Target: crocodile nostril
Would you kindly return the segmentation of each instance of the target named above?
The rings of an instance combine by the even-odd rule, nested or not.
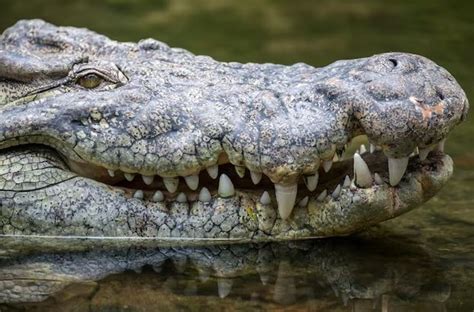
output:
[[[394,68],[397,67],[398,63],[399,62],[395,59],[389,59],[389,60],[392,64]]]
[[[445,97],[440,91],[436,91],[436,95],[438,96],[440,100],[444,100],[445,98]]]

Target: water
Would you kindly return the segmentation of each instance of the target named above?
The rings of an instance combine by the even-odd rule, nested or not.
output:
[[[474,257],[474,150],[471,145],[474,126],[472,115],[449,136],[446,149],[457,165],[454,177],[441,193],[421,208],[351,238],[300,242],[291,244],[241,245],[201,248],[158,248],[151,243],[71,241],[67,251],[58,251],[50,241],[0,240],[0,311],[171,311],[175,310],[192,311],[306,310],[313,311],[474,311]],[[458,80],[473,102],[474,1],[397,1],[385,2],[374,0],[332,1],[179,0],[171,1],[131,0],[81,1],[3,0],[0,12],[0,31],[21,18],[39,17],[54,23],[88,27],[118,40],[135,41],[144,37],[153,37],[200,54],[210,55],[220,60],[289,63],[302,61],[318,67],[338,59],[360,57],[387,51],[405,51],[425,55],[448,69]]]

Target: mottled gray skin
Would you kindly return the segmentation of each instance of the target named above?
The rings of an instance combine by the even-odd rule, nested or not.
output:
[[[321,160],[329,159],[356,135],[366,134],[370,142],[382,147],[385,154],[394,157],[408,156],[416,147],[423,148],[440,142],[467,114],[468,102],[462,89],[447,71],[424,57],[402,53],[387,53],[366,58],[336,62],[319,69],[302,63],[292,65],[224,63],[149,39],[135,43],[120,43],[84,29],[57,27],[39,20],[19,22],[4,32],[0,39],[0,234],[15,235],[137,236],[196,241],[223,240],[275,240],[348,234],[408,211],[433,196],[452,174],[452,160],[446,155],[437,152],[424,163],[412,158],[409,171],[398,186],[378,185],[365,189],[359,188],[344,189],[338,199],[326,198],[321,204],[312,193],[307,207],[296,207],[288,221],[280,220],[273,206],[260,204],[259,199],[264,189],[252,185],[238,189],[234,197],[222,198],[214,194],[209,204],[192,199],[189,203],[177,203],[174,195],[166,194],[167,201],[158,203],[132,198],[128,192],[101,182],[103,168],[164,177],[186,176],[197,173],[218,162],[242,166],[265,175],[274,183],[296,183],[302,175],[315,173]],[[98,73],[104,80],[97,88],[87,89],[77,83],[88,72]],[[41,146],[51,146],[57,153]]]

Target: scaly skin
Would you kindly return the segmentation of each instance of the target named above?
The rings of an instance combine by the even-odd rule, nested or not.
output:
[[[398,215],[421,204],[435,194],[452,174],[452,160],[438,148],[424,162],[413,156],[401,182],[395,187],[383,182],[357,187],[358,181],[331,196],[317,200],[317,195],[326,187],[330,193],[348,175],[353,178],[351,160],[339,162],[326,174],[319,168],[321,182],[316,191],[307,192],[302,185],[303,176],[317,173],[321,162],[329,162],[355,135],[366,134],[370,142],[384,150],[363,157],[371,169],[375,167],[384,181],[389,179],[383,153],[394,160],[409,156],[415,148],[431,148],[444,139],[452,128],[466,117],[469,105],[463,90],[447,71],[422,56],[402,53],[386,53],[367,58],[336,62],[323,68],[315,68],[305,64],[291,65],[222,63],[205,56],[198,56],[151,39],[141,41],[137,44],[116,42],[87,30],[54,26],[38,20],[18,22],[0,37],[0,225],[0,233],[7,235],[137,236],[204,243],[213,240],[278,240],[349,234]],[[131,197],[136,189],[145,188],[137,182],[123,185],[123,173],[137,173],[145,176],[182,177],[200,174],[201,185],[210,189],[212,197],[202,201],[198,199],[199,190],[193,191],[181,184],[179,191],[173,194],[166,192],[160,177],[145,191],[144,199]],[[289,216],[277,212],[272,182],[283,188],[299,186],[297,202],[308,195],[308,202],[295,207]],[[204,178],[202,171],[216,164],[229,176],[236,186],[235,193],[217,192],[217,182]],[[263,181],[255,187],[248,179],[238,180],[230,164],[264,175]],[[84,83],[84,75],[94,73],[99,82],[97,86]],[[152,194],[156,189],[164,191],[165,201],[152,201]],[[260,199],[264,190],[270,191],[272,204]],[[115,171],[114,177],[108,177],[106,168]],[[182,190],[186,195],[176,196]]]

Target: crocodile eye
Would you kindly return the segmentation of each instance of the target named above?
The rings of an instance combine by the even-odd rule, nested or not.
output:
[[[84,76],[79,78],[78,77],[77,83],[81,86],[88,89],[93,89],[97,87],[101,84],[104,79],[101,77],[95,74],[88,74]]]

